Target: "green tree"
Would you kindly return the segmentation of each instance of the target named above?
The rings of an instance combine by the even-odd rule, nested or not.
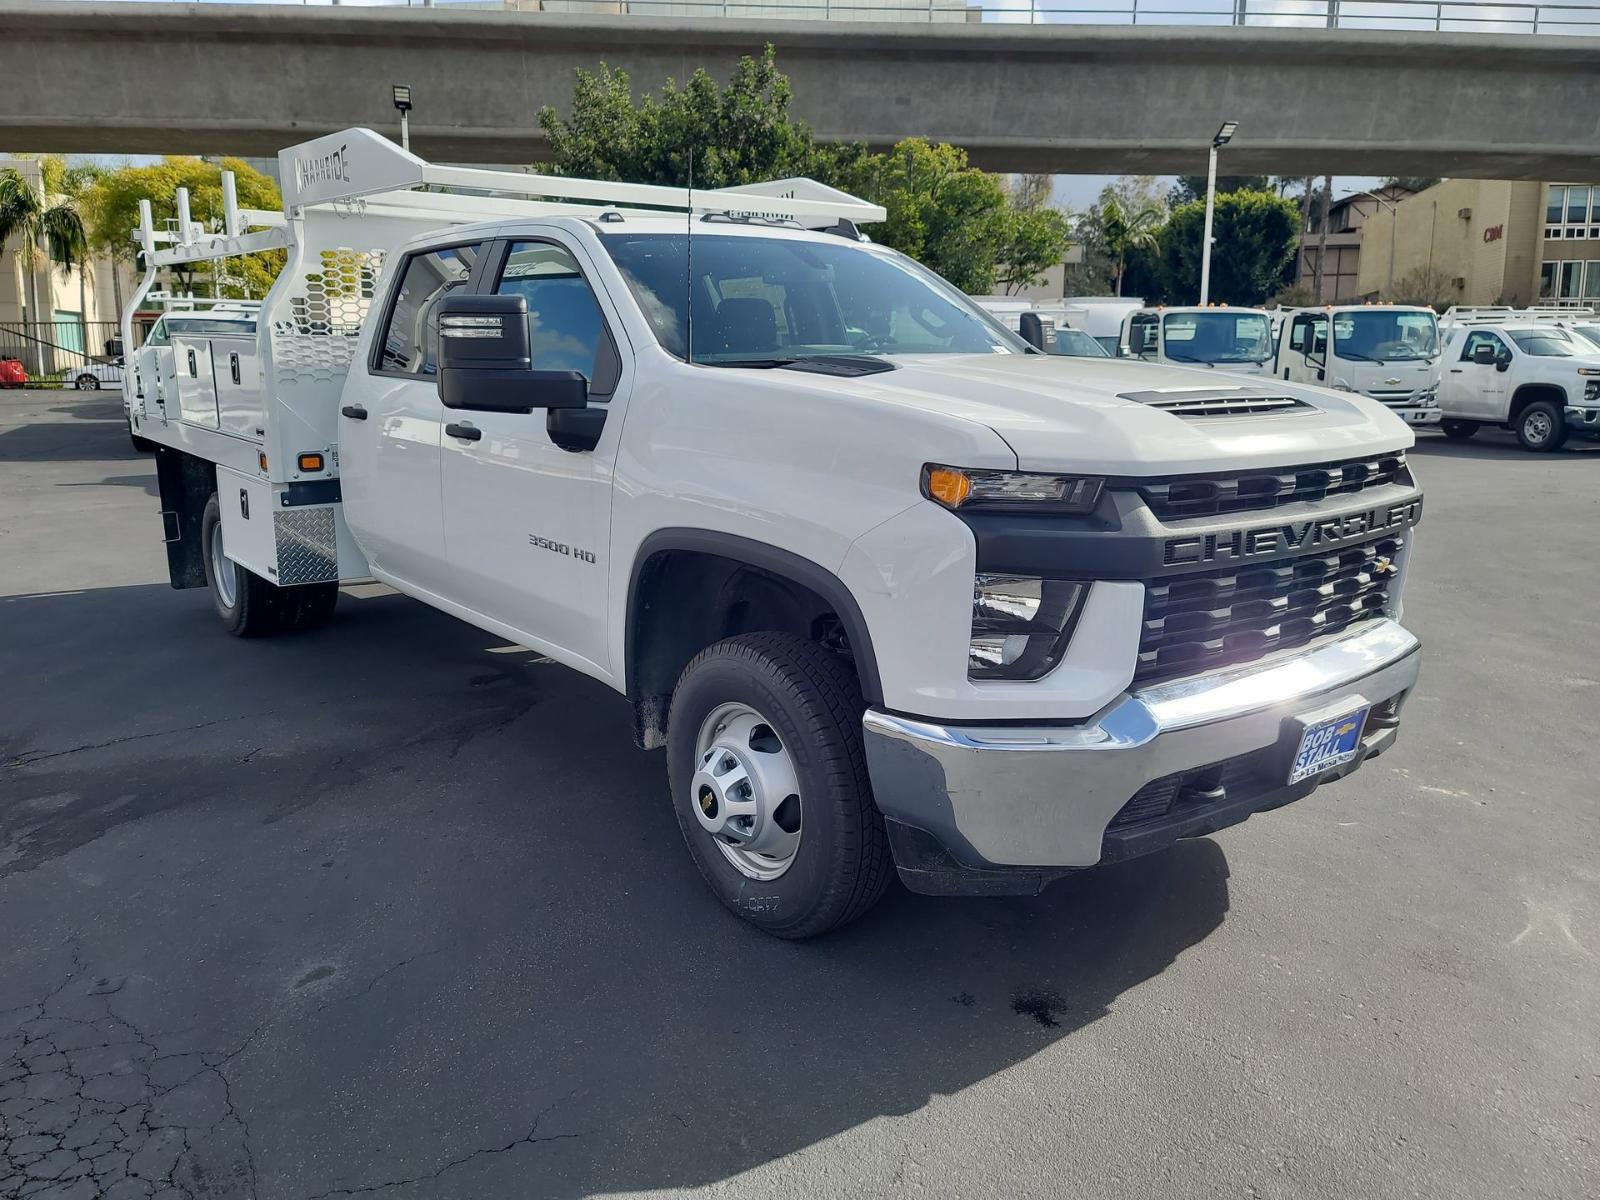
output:
[[[189,188],[191,219],[213,230],[221,230],[224,210],[220,172],[233,171],[240,207],[270,210],[281,209],[282,199],[273,181],[238,158],[224,158],[218,163],[188,156],[169,156],[154,164],[103,170],[88,186],[84,196],[91,247],[124,261],[133,261],[137,248],[132,238],[139,222],[139,200],[150,199],[157,228],[177,217],[176,194],[180,187]],[[268,251],[228,260],[235,279],[211,281],[221,295],[258,298],[266,293],[286,260],[283,251]],[[193,288],[196,275],[205,273],[205,266],[196,264],[179,273],[183,287]]]
[[[78,268],[81,277],[82,262],[87,253],[88,239],[82,215],[75,200],[38,189],[18,171],[8,168],[0,172],[0,246],[16,237],[18,245],[15,253],[26,274],[28,294],[27,321],[35,347],[47,340],[41,330],[41,312],[37,276],[38,268],[53,263],[68,271]],[[42,182],[46,173],[41,169]]]
[[[1404,188],[1419,192],[1435,185],[1442,181],[1442,177],[1386,177],[1383,181],[1382,188]]]
[[[1040,188],[1030,184],[1022,204],[1014,204],[999,178],[972,167],[960,148],[908,138],[886,154],[870,154],[861,143],[818,144],[809,125],[789,115],[793,92],[769,44],[758,57],[743,56],[725,87],[700,69],[683,86],[670,78],[658,94],[635,99],[629,76],[604,64],[595,72],[578,70],[572,103],[565,116],[546,106],[538,115],[560,174],[686,187],[692,151],[694,187],[714,190],[800,174],[834,185],[885,207],[888,219],[871,231],[873,238],[918,259],[962,289],[976,293],[990,293],[1000,277],[1013,286],[1033,279],[1064,256],[1068,231],[1064,217],[1039,206]]]
[[[1196,200],[1204,200],[1207,188],[1207,175],[1178,175],[1177,182],[1169,196],[1169,204],[1174,207]],[[1216,180],[1216,195],[1244,190],[1253,191],[1273,191],[1274,185],[1270,176],[1219,176]]]
[[[547,105],[537,117],[549,141],[557,170],[564,175],[687,187],[692,150],[694,187],[710,189],[728,187],[798,174],[818,174],[818,165],[831,165],[838,153],[819,149],[808,125],[788,115],[793,93],[788,78],[776,68],[775,50],[769,43],[759,58],[742,56],[726,86],[720,86],[702,67],[682,86],[669,77],[657,97],[647,95],[635,103],[629,76],[602,63],[596,73],[578,69],[572,104],[565,118]],[[857,146],[841,152],[846,159],[861,157],[865,151]]]
[[[1101,237],[1106,251],[1113,261],[1112,280],[1115,294],[1120,296],[1127,269],[1128,256],[1131,252],[1147,250],[1154,247],[1165,222],[1165,214],[1154,205],[1132,208],[1125,207],[1123,202],[1113,196],[1100,206]]]
[[[1217,197],[1215,204],[1210,286],[1212,300],[1240,305],[1259,305],[1289,281],[1298,234],[1299,204],[1269,191],[1240,191]],[[1160,252],[1169,298],[1188,298],[1198,296],[1205,202],[1193,201],[1174,209],[1160,236]]]

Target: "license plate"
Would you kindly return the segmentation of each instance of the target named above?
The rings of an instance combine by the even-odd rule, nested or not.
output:
[[[1305,726],[1287,781],[1291,785],[1349,762],[1359,752],[1361,735],[1369,708],[1364,706],[1354,710],[1348,710],[1335,717],[1312,721]]]

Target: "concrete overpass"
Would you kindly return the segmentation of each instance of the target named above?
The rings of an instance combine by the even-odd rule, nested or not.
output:
[[[1600,155],[1600,38],[1256,28],[1042,26],[661,18],[433,9],[0,1],[0,145],[17,151],[263,153],[350,124],[395,129],[389,86],[402,81],[414,90],[413,146],[427,157],[449,161],[530,161],[548,151],[535,120],[539,106],[569,101],[575,69],[606,61],[629,72],[638,90],[655,90],[668,75],[684,79],[699,65],[724,78],[737,57],[772,41],[796,91],[795,111],[827,139],[862,139],[881,149],[910,134],[962,144],[986,168],[1022,172],[1201,171],[1210,138],[1223,118],[1241,123],[1224,161],[1226,173],[1433,174],[1498,178],[1592,178]]]

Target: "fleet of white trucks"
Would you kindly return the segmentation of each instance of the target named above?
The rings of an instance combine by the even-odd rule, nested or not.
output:
[[[1391,746],[1419,669],[1418,641],[1401,623],[1401,596],[1423,502],[1406,455],[1413,434],[1393,412],[1361,395],[1276,380],[1222,379],[1192,368],[1041,355],[917,263],[861,237],[883,210],[798,180],[723,194],[432,166],[366,130],[348,130],[283,151],[284,212],[203,236],[185,222],[171,245],[142,222],[147,289],[159,268],[278,247],[288,259],[246,337],[229,330],[171,337],[131,413],[137,434],[154,442],[172,585],[206,588],[225,628],[251,637],[327,621],[342,582],[369,578],[598,679],[631,700],[638,743],[665,749],[669,790],[687,846],[714,894],[744,919],[785,938],[817,935],[866,911],[893,878],[933,894],[1032,894],[1062,874],[1156,850],[1302,798]]]

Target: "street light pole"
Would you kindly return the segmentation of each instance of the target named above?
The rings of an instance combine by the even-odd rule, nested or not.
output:
[[[1209,295],[1210,264],[1212,251],[1215,192],[1219,148],[1230,141],[1237,128],[1237,122],[1224,122],[1214,138],[1209,151],[1208,173],[1203,238],[1199,305],[1203,306],[1208,303]]]

